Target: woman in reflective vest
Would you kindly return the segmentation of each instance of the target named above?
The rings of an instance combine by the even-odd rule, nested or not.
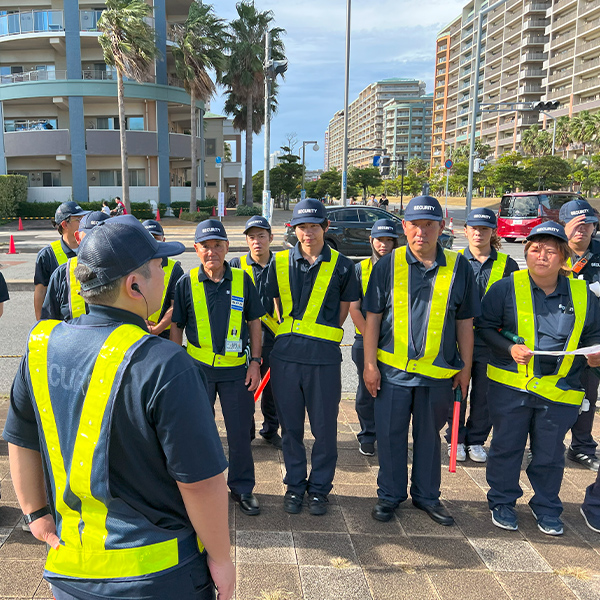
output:
[[[375,439],[374,400],[367,390],[363,380],[364,360],[363,334],[366,324],[365,318],[366,314],[362,309],[362,300],[366,292],[373,265],[383,256],[389,253],[398,246],[398,238],[396,222],[389,219],[381,219],[375,222],[371,230],[370,241],[372,256],[356,264],[356,273],[360,288],[361,298],[350,305],[350,314],[355,326],[355,339],[352,349],[352,359],[356,366],[358,377],[358,385],[356,394],[355,407],[361,428],[357,435],[360,453],[366,456],[373,456],[375,452]]]
[[[495,213],[487,208],[477,208],[469,213],[465,225],[465,235],[469,245],[462,253],[469,262],[473,270],[480,299],[487,292],[493,283],[519,269],[518,264],[506,254],[498,251],[501,246],[500,239],[496,233],[497,222]],[[475,340],[469,397],[469,416],[465,423],[467,404],[467,398],[463,397],[461,404],[457,457],[457,461],[465,461],[468,453],[470,459],[476,462],[484,462],[488,459],[484,446],[491,429],[488,407],[488,390],[487,367],[489,360],[489,349],[476,334]],[[450,457],[450,441],[452,426],[452,411],[450,409],[446,434],[448,445],[448,454]]]
[[[528,435],[530,439],[532,458],[526,471],[534,492],[529,504],[540,530],[549,535],[563,534],[562,507],[559,495],[564,469],[564,436],[577,419],[584,394],[579,380],[586,361],[584,356],[543,354],[538,356],[531,351],[554,352],[571,352],[600,342],[600,307],[584,281],[565,277],[565,266],[570,253],[563,226],[551,221],[536,226],[528,237],[525,252],[527,268],[495,283],[483,299],[482,317],[478,324],[478,332],[492,350],[488,371],[489,383],[489,408],[493,426],[493,436],[487,463],[488,501],[494,525],[507,530],[517,530],[518,524],[516,502],[522,493],[519,483],[521,465]],[[600,354],[591,354],[586,358],[591,367],[600,365]]]

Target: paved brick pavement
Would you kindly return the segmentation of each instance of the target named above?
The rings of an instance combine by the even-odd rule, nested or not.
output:
[[[282,454],[259,439],[252,446],[256,464],[256,491],[262,506],[261,516],[247,518],[230,502],[232,551],[237,571],[237,600],[597,600],[600,596],[600,535],[587,529],[578,511],[586,486],[594,480],[594,473],[568,464],[561,494],[564,504],[565,536],[553,539],[539,532],[525,502],[532,496],[523,472],[524,498],[517,504],[521,530],[511,533],[492,526],[485,499],[485,466],[468,461],[459,465],[456,475],[448,473],[446,465],[442,472],[442,496],[458,524],[450,529],[436,525],[425,514],[404,502],[391,522],[383,524],[369,517],[376,493],[377,459],[359,455],[355,436],[358,426],[352,398],[341,403],[339,423],[339,461],[329,513],[323,517],[311,517],[306,509],[300,515],[287,515],[282,508]],[[0,478],[3,484],[0,505],[0,598],[51,598],[47,584],[41,579],[45,548],[19,527],[20,513],[10,481],[6,444],[0,441]],[[0,398],[0,423],[4,422],[9,401]],[[217,412],[217,421],[224,444],[226,440],[222,416]]]

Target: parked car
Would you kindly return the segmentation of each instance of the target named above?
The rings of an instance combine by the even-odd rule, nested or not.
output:
[[[551,220],[558,221],[561,206],[567,202],[576,199],[584,199],[580,194],[571,192],[537,191],[506,194],[502,197],[498,214],[498,225],[497,234],[508,242],[514,242],[518,238],[525,238],[535,226],[543,222]]]
[[[396,222],[400,245],[406,245],[407,241],[403,230],[401,217],[395,214],[376,207],[354,206],[327,207],[327,215],[330,222],[329,230],[325,234],[325,241],[329,246],[345,255],[365,257],[371,255],[371,249],[369,240],[371,228],[376,221],[382,218],[387,218]],[[284,237],[283,248],[288,249],[296,246],[297,240],[294,230],[287,222]],[[455,236],[447,227],[440,238],[442,246],[451,250]]]

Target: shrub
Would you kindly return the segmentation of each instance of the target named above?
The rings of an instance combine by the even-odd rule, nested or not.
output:
[[[25,217],[54,217],[56,210],[61,203],[59,202],[25,202],[20,205],[18,209],[18,216]]]
[[[0,215],[9,217],[14,216],[18,216],[20,205],[27,203],[27,177],[20,175],[0,175]]]
[[[259,206],[255,206],[249,207],[251,206],[239,205],[236,210],[236,216],[254,216],[262,214],[262,208]]]
[[[182,220],[193,222],[200,222],[205,220],[211,217],[212,211],[205,211],[201,210],[196,212],[183,212],[180,217],[181,221]]]

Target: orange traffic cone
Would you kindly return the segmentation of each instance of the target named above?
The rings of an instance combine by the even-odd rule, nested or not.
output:
[[[156,216],[156,221],[160,221],[161,219],[159,210],[157,207]]]
[[[22,220],[20,216],[19,218],[18,227],[18,231],[23,231],[24,229],[22,222]]]
[[[17,254],[15,246],[13,234],[12,236],[11,234],[10,238],[8,254]]]
[[[450,221],[450,229],[453,234],[454,232],[453,223],[453,219],[451,216]]]

